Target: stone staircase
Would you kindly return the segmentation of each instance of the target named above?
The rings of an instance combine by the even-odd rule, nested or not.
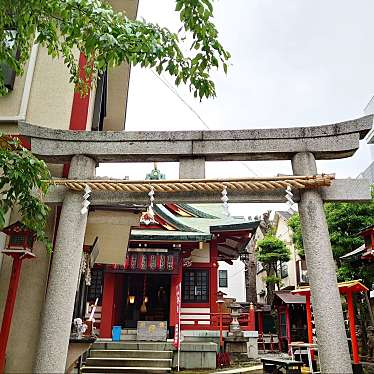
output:
[[[157,373],[171,373],[173,351],[163,350],[165,345],[161,343],[129,341],[111,342],[104,342],[100,341],[93,344],[85,363],[81,370],[81,373],[142,373],[146,374]]]

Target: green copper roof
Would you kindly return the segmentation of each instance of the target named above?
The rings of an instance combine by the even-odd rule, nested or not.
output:
[[[175,227],[177,230],[182,231],[200,231],[198,230],[193,228],[184,223],[179,220],[179,217],[177,217],[173,214],[161,204],[157,204],[154,208],[155,213],[161,217],[163,219]]]
[[[193,205],[182,203],[178,203],[178,207],[179,206],[186,211],[192,215],[198,218],[209,218],[213,219],[218,218],[218,217],[205,211],[201,210],[202,208],[203,210],[204,206],[198,205]]]

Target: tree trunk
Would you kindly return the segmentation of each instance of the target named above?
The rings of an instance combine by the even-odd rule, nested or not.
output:
[[[266,282],[266,286],[267,292],[266,300],[268,305],[272,305],[274,299],[275,291],[275,284],[272,282]],[[267,278],[268,277],[276,275],[276,272],[272,266],[271,265],[266,269],[267,274]]]
[[[248,259],[245,264],[245,275],[246,297],[246,301],[255,305],[257,304],[257,300],[256,277],[256,261],[255,250],[254,246],[250,248],[248,248]]]

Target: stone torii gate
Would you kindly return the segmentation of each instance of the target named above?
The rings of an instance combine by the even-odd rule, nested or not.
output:
[[[180,166],[180,178],[205,178],[205,161],[268,160],[291,160],[294,175],[317,175],[316,160],[345,158],[352,156],[359,147],[359,143],[372,127],[373,117],[367,116],[354,120],[325,126],[255,130],[211,131],[135,132],[78,132],[49,129],[20,123],[20,133],[29,139],[32,153],[48,162],[59,163],[70,161],[69,179],[95,179],[95,164],[102,162],[178,161]],[[333,180],[332,186],[313,189],[294,190],[294,200],[298,202],[316,326],[322,373],[352,373],[352,369],[336,277],[335,268],[323,205],[323,201],[370,201],[370,190],[368,180]],[[63,186],[53,186],[46,200],[51,204],[62,204],[62,208],[43,313],[39,345],[34,370],[39,373],[62,373],[65,368],[74,300],[87,219],[87,215],[81,215],[82,193],[72,191]],[[91,205],[110,205],[148,202],[147,194],[101,191],[92,193]],[[284,190],[254,192],[240,191],[230,192],[230,202],[285,202]],[[194,192],[163,193],[157,195],[157,202],[171,201],[196,202],[218,202],[217,192]]]

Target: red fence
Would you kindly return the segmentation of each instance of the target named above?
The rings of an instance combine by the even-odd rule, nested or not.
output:
[[[188,312],[181,312],[181,330],[194,330],[227,331],[229,330],[229,326],[232,320],[230,313],[210,313]],[[243,331],[255,331],[255,314],[250,312],[248,313],[241,313],[238,319],[238,321]]]

